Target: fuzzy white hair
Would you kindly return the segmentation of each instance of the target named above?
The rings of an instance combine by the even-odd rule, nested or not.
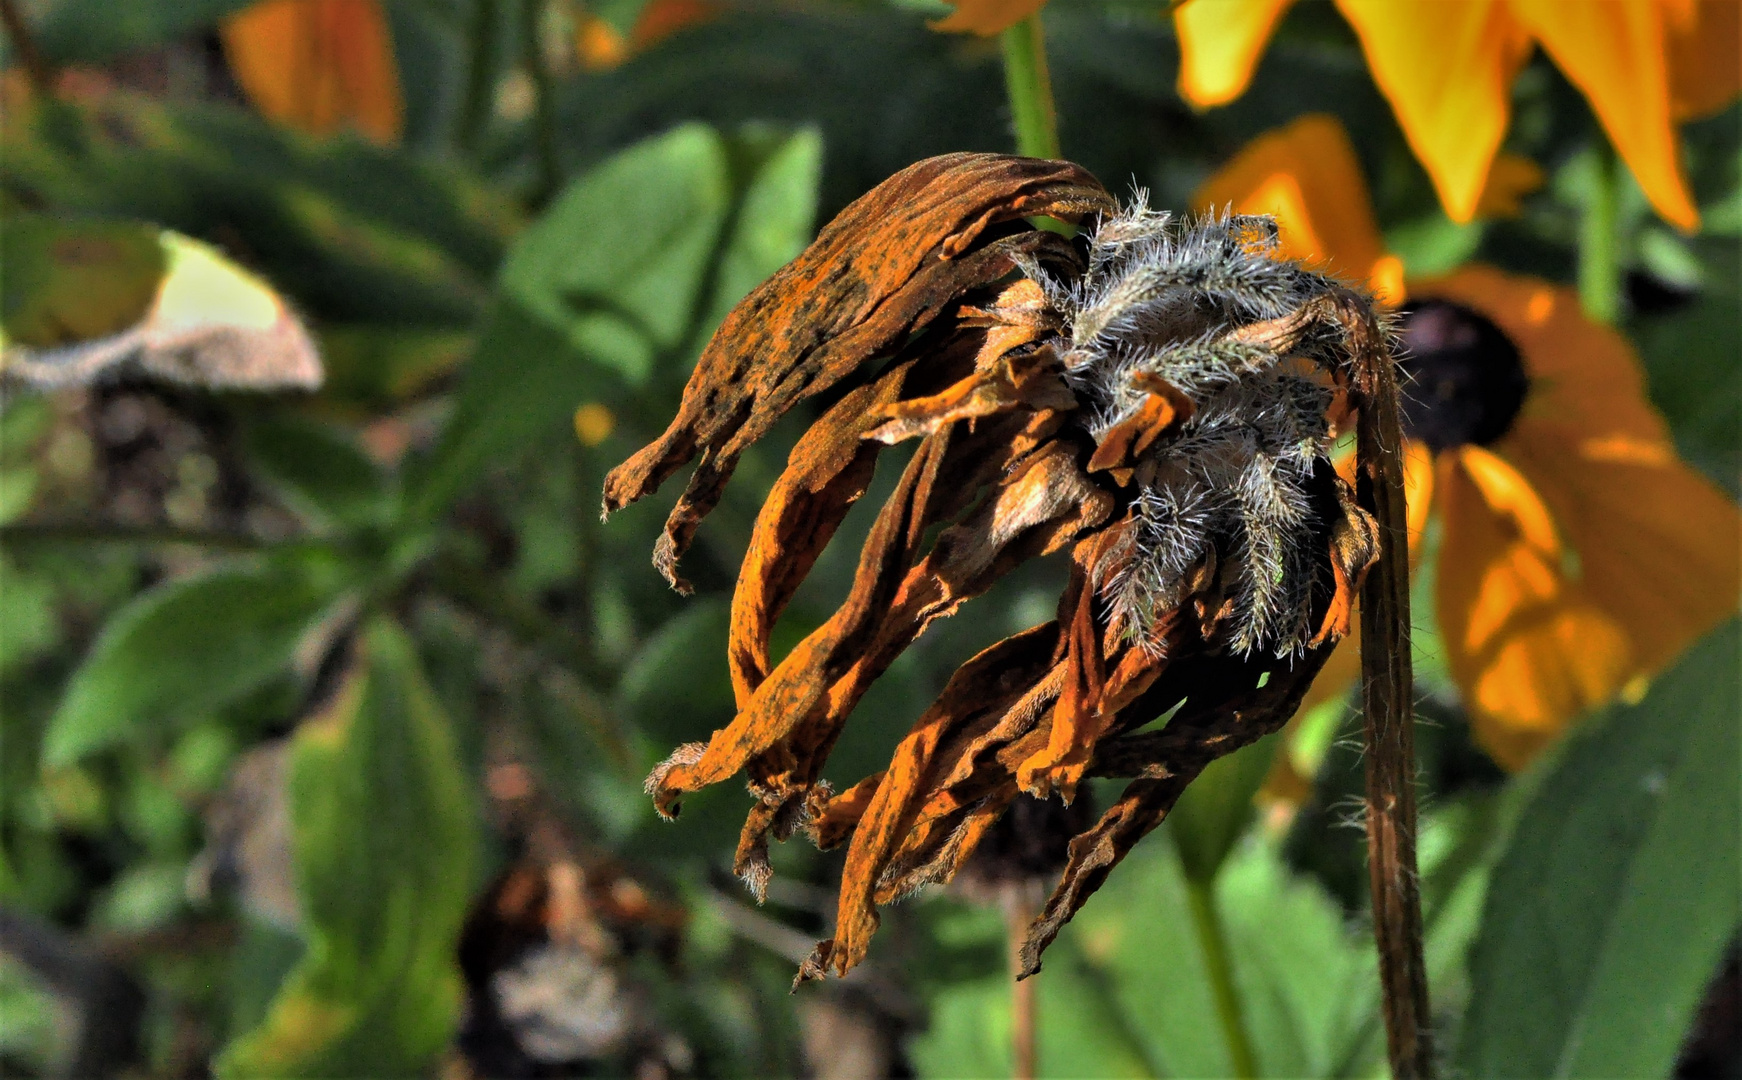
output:
[[[1244,655],[1264,650],[1282,658],[1302,651],[1313,633],[1309,615],[1319,561],[1304,541],[1316,532],[1308,485],[1316,467],[1328,458],[1330,385],[1311,364],[1292,364],[1266,346],[1227,340],[1229,330],[1285,315],[1340,284],[1276,255],[1277,227],[1273,218],[1227,214],[1180,221],[1145,206],[1145,194],[1138,191],[1134,204],[1101,221],[1088,239],[1087,272],[1066,284],[1031,262],[1021,267],[1065,317],[1067,379],[1083,405],[1083,424],[1096,441],[1142,406],[1147,394],[1131,381],[1140,372],[1160,376],[1191,400],[1196,410],[1188,421],[1144,452],[1138,471],[1136,551],[1120,572],[1097,584],[1115,623],[1139,640],[1148,642],[1155,615],[1183,601],[1187,574],[1208,556],[1232,560],[1237,575],[1230,646]]]

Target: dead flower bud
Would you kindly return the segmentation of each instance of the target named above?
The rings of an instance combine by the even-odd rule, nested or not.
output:
[[[1140,205],[1120,208],[1094,177],[1072,163],[960,153],[916,163],[846,208],[805,252],[734,308],[703,353],[669,429],[607,477],[606,512],[643,497],[690,460],[700,457],[655,549],[654,564],[682,592],[675,566],[744,451],[793,406],[854,374],[861,380],[804,434],[762,508],[735,587],[729,659],[739,714],[705,744],[683,745],[647,781],[659,811],[674,815],[680,795],[744,772],[756,801],[742,834],[736,868],[758,891],[768,876],[767,843],[802,829],[822,848],[848,844],[835,938],[818,944],[799,979],[846,972],[864,958],[882,904],[953,876],[1019,792],[1070,801],[1086,775],[1133,778],[1117,802],[1071,842],[1062,880],[1027,936],[1023,974],[1134,843],[1157,825],[1205,764],[1283,725],[1338,638],[1348,632],[1357,591],[1381,547],[1371,482],[1360,500],[1328,461],[1333,428],[1363,406],[1396,417],[1387,329],[1367,296],[1277,255],[1274,222],[1244,215],[1180,221]],[[961,666],[895,751],[888,769],[835,793],[820,773],[849,713],[872,683],[924,630],[1028,559],[1068,549],[1073,569],[1055,619],[993,645]],[[883,447],[910,438],[919,444],[866,540],[850,594],[833,616],[774,666],[768,642],[778,616],[870,478]],[[1073,242],[1023,220],[1042,215],[1078,223],[1087,231]],[[1136,730],[1184,702],[1162,730]]]

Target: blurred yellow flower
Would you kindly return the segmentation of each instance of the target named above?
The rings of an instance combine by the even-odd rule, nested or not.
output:
[[[1506,768],[1521,768],[1577,715],[1641,684],[1735,610],[1742,585],[1742,518],[1732,500],[1679,459],[1664,421],[1647,400],[1638,358],[1622,335],[1585,317],[1571,290],[1486,267],[1468,266],[1440,279],[1410,281],[1385,295],[1409,300],[1400,325],[1414,387],[1405,404],[1412,548],[1433,516],[1441,527],[1434,600],[1445,654],[1481,744]],[[1390,272],[1347,136],[1329,117],[1309,117],[1262,137],[1200,189],[1198,205],[1279,216],[1286,251],[1372,281],[1378,267],[1388,289]],[[1340,691],[1356,671],[1348,641],[1313,688],[1318,701]]]
[[[1583,95],[1658,213],[1678,227],[1691,232],[1700,222],[1678,159],[1677,122],[1722,108],[1742,92],[1738,71],[1739,8],[1735,0],[1607,0],[1598,3],[1557,0],[1335,0],[1360,40],[1375,81],[1392,106],[1412,149],[1428,171],[1448,215],[1461,223],[1473,218],[1509,121],[1510,87],[1534,45],[1539,45]],[[1181,48],[1180,93],[1199,108],[1223,104],[1243,94],[1261,53],[1291,0],[1186,0],[1173,13]]]
[[[225,54],[239,84],[258,109],[269,118],[320,135],[351,126],[378,143],[391,144],[398,141],[403,127],[403,102],[390,31],[384,11],[377,0],[264,0],[225,20],[221,31]]]

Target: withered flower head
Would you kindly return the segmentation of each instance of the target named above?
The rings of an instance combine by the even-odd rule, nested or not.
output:
[[[1121,209],[1092,176],[1072,163],[959,153],[916,163],[849,206],[800,257],[755,290],[729,315],[702,355],[668,431],[607,477],[606,512],[646,495],[689,460],[701,457],[656,546],[655,565],[682,592],[675,564],[727,482],[739,455],[791,407],[854,374],[861,380],[802,436],[759,515],[733,597],[730,659],[739,714],[705,744],[682,745],[647,780],[659,811],[673,816],[681,795],[745,771],[755,802],[741,836],[735,868],[759,894],[768,879],[767,843],[802,829],[822,848],[849,844],[835,937],[818,945],[799,978],[845,972],[864,957],[880,905],[952,876],[1019,792],[1070,801],[1085,775],[1134,778],[1113,806],[1070,844],[1069,865],[1023,949],[1025,974],[1038,970],[1040,953],[1131,846],[1157,825],[1204,765],[1284,724],[1350,619],[1357,588],[1380,548],[1380,527],[1327,459],[1335,428],[1364,403],[1396,432],[1387,332],[1366,296],[1276,255],[1274,222],[1244,215],[1180,222],[1139,205]],[[1056,619],[994,644],[961,666],[895,751],[889,768],[837,794],[820,774],[847,717],[871,683],[926,629],[1026,559],[1068,549],[1073,567]],[[870,478],[882,448],[910,438],[920,442],[870,531],[846,602],[776,666],[768,643],[776,619]],[[1026,223],[1040,215],[1082,224],[1075,242]],[[1136,730],[1180,704],[1160,731]]]

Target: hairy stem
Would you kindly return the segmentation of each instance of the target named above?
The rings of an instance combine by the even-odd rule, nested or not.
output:
[[[1243,1079],[1257,1076],[1256,1056],[1249,1038],[1227,948],[1225,931],[1215,904],[1212,881],[1190,879],[1186,884],[1194,926],[1204,957],[1219,1020],[1234,1076]]]
[[[1416,852],[1415,766],[1406,511],[1403,481],[1403,441],[1393,360],[1371,315],[1358,325],[1356,375],[1361,397],[1357,430],[1357,501],[1378,523],[1379,560],[1367,575],[1361,591],[1362,697],[1365,731],[1366,824],[1373,918],[1392,1075],[1399,1080],[1418,1080],[1432,1074],[1432,1040]]]
[[[1002,43],[1007,93],[1015,130],[1018,153],[1030,157],[1056,159],[1060,156],[1057,122],[1040,15],[1037,13],[1002,31]]]
[[[1582,307],[1589,317],[1607,324],[1616,323],[1620,313],[1622,275],[1620,254],[1619,211],[1620,165],[1614,150],[1606,140],[1599,138],[1592,150],[1593,159],[1580,229],[1578,286]]]

